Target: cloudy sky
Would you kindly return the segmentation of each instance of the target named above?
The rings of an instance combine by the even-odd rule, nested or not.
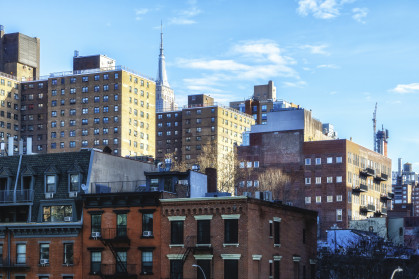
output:
[[[163,20],[164,44],[169,82],[174,89],[178,104],[184,105],[188,94],[201,93],[211,94],[220,103],[244,99],[252,95],[254,84],[266,84],[270,79],[276,84],[278,98],[293,102],[313,111],[314,116],[324,122],[333,123],[341,138],[347,138],[372,149],[373,134],[372,119],[375,103],[378,102],[377,125],[389,130],[389,154],[395,170],[398,157],[402,157],[404,161],[414,163],[415,170],[419,172],[419,35],[419,1],[408,0],[388,1],[342,0],[285,0],[249,1],[245,0],[165,1],[70,1],[66,2],[48,1],[10,1],[0,0],[2,11],[0,22],[7,32],[19,32],[41,38],[41,74],[70,70],[74,51],[79,49],[80,55],[105,54],[117,60],[117,64],[126,66],[151,77],[156,77],[160,35],[160,22]]]

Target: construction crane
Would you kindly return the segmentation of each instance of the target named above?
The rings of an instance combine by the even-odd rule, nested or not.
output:
[[[375,108],[373,115],[373,120],[372,118],[373,124],[373,131],[374,135],[373,133],[374,147],[374,151],[377,152],[376,135],[376,119],[377,107],[377,103],[376,101]]]

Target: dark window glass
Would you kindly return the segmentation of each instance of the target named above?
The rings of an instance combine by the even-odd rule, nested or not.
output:
[[[144,213],[142,219],[142,224],[143,236],[150,236],[147,234],[153,234],[153,213]]]
[[[227,243],[238,243],[238,219],[226,219],[225,221],[224,219],[225,229],[225,238],[224,242]]]
[[[63,263],[66,264],[72,265],[73,263],[73,243],[64,243],[64,252]]]
[[[197,243],[200,244],[210,244],[210,220],[198,220],[197,223]]]
[[[280,222],[278,222],[274,221],[274,244],[280,244]]]
[[[125,214],[117,214],[117,237],[126,237],[127,235],[127,214],[123,213]]]
[[[280,261],[274,261],[274,279],[280,279]]]
[[[183,236],[184,222],[182,221],[172,221],[171,224],[171,244],[183,244]]]
[[[91,232],[94,233],[101,233],[101,215],[99,214],[94,214],[92,215],[91,216]]]
[[[238,260],[224,260],[224,278],[233,279],[238,279]]]
[[[170,260],[170,279],[183,279],[183,265],[182,260]],[[224,277],[227,278],[229,277]]]
[[[93,274],[99,274],[101,270],[101,252],[99,251],[93,251],[95,252],[91,252],[91,267],[90,272]]]
[[[201,267],[202,269],[203,270],[201,271],[198,267],[197,270],[197,279],[204,279],[204,274],[203,276],[202,272],[203,271],[205,274],[205,278],[212,278],[210,277],[211,273],[211,261],[209,260],[197,260],[197,265]]]
[[[153,252],[151,251],[142,251],[142,269],[141,273],[144,274],[152,274],[153,260]]]

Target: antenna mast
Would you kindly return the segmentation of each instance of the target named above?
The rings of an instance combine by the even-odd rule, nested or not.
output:
[[[376,134],[376,119],[377,107],[377,103],[376,101],[375,108],[373,115],[373,120],[372,118],[373,124],[373,131],[374,135],[373,133],[374,147],[374,151],[377,152]]]

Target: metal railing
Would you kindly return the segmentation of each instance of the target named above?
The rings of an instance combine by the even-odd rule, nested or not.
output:
[[[17,203],[32,202],[34,197],[34,190],[31,190],[27,189],[25,190],[15,190],[17,191],[11,190],[4,190],[0,191],[0,204],[3,203]]]
[[[376,206],[372,204],[368,204],[367,207],[367,211],[372,212],[374,212],[376,208]]]
[[[128,264],[125,262],[119,262],[115,264],[101,264],[101,274],[106,276],[111,275],[117,275],[132,274],[136,274],[137,272],[137,264]]]
[[[117,240],[128,239],[128,234],[129,228],[128,228],[125,226],[120,226],[116,228],[102,228],[101,231],[101,238],[104,240]]]
[[[89,194],[104,193],[109,193],[132,192],[142,192],[146,191],[146,180],[136,180],[134,181],[123,181],[101,182],[92,182]]]

